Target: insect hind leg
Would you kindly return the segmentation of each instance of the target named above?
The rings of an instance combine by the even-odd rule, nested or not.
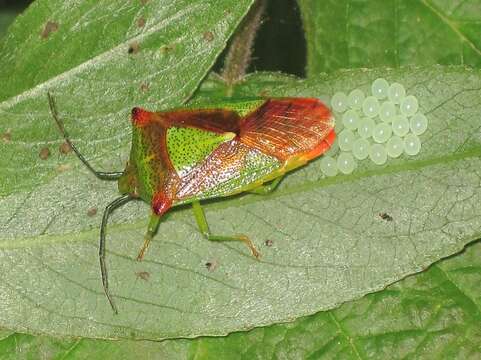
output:
[[[214,235],[210,232],[206,218],[203,210],[201,206],[199,201],[194,201],[192,204],[195,218],[200,231],[208,240],[215,241],[242,241],[249,248],[251,253],[256,259],[260,259],[260,254],[253,243],[247,236],[243,235],[226,236],[224,235]]]

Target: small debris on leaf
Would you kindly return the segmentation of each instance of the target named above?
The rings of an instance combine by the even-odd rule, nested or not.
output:
[[[206,262],[205,265],[208,271],[211,272],[215,271],[218,268],[219,264],[217,260],[211,260],[213,261]]]
[[[265,246],[271,247],[273,244],[273,240],[269,239],[265,241]]]
[[[379,213],[379,217],[384,220],[389,221],[393,221],[393,217],[386,213]]]
[[[139,48],[139,44],[138,42],[134,42],[132,43],[131,43],[128,49],[128,53],[131,54],[135,54],[139,52],[140,46]]]

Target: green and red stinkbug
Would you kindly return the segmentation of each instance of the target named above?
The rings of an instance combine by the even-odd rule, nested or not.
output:
[[[106,206],[101,223],[99,255],[103,288],[113,310],[118,312],[109,290],[105,256],[106,227],[109,216],[114,209],[133,199],[141,199],[151,204],[152,213],[142,247],[136,259],[141,261],[148,246],[158,227],[161,217],[173,206],[191,203],[198,227],[205,238],[218,241],[235,240],[245,242],[254,257],[259,258],[258,250],[246,235],[211,235],[200,201],[205,199],[229,196],[243,192],[268,193],[276,187],[285,173],[305,164],[329,149],[335,139],[334,120],[329,109],[316,98],[280,98],[232,101],[194,109],[184,108],[161,112],[151,112],[138,108],[132,108],[132,148],[125,170],[121,172],[101,172],[95,170],[72,143],[58,115],[53,97],[48,94],[51,112],[64,138],[85,166],[101,180],[117,180],[119,191],[122,195]]]

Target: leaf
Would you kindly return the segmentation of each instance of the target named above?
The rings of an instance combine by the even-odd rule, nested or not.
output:
[[[148,206],[142,203],[132,204],[115,213],[108,230],[108,261],[111,289],[120,310],[118,317],[112,314],[101,287],[97,254],[99,216],[87,217],[88,208],[103,206],[116,196],[113,184],[98,181],[82,166],[65,172],[31,191],[5,197],[1,200],[0,219],[11,219],[3,228],[0,294],[4,294],[0,322],[5,328],[36,333],[104,338],[154,339],[216,335],[284,321],[336,307],[341,303],[380,289],[412,273],[422,270],[438,259],[454,253],[481,235],[481,209],[479,177],[481,148],[479,130],[481,80],[479,72],[456,67],[432,67],[424,69],[366,70],[347,71],[305,81],[273,75],[253,75],[234,95],[267,93],[271,95],[312,96],[360,87],[365,90],[371,81],[380,76],[405,84],[408,92],[417,96],[430,124],[422,139],[424,148],[418,157],[402,157],[379,167],[365,160],[352,175],[323,179],[318,160],[288,177],[271,196],[241,196],[215,202],[207,206],[207,217],[214,233],[245,233],[253,239],[264,255],[260,262],[255,261],[241,244],[207,242],[199,233],[189,209],[174,210],[163,221],[145,260],[139,263],[134,260],[146,227]],[[224,90],[211,81],[203,92],[211,99]],[[91,126],[84,129],[90,136],[78,138],[89,144],[98,127]],[[379,212],[387,212],[395,219],[388,223],[379,217]],[[217,270],[208,272],[206,262],[218,262]],[[266,240],[273,240],[273,247],[262,246]],[[117,154],[110,154],[104,161],[112,161]],[[146,280],[137,274],[150,273]]]
[[[381,0],[359,1],[346,0],[336,1],[299,0],[307,44],[307,72],[309,76],[344,68],[375,67],[385,66],[396,67],[415,64],[420,65],[442,64],[465,65],[476,67],[481,66],[481,39],[479,35],[481,28],[479,20],[481,16],[481,8],[476,1],[452,2],[441,0],[421,0],[387,1]]]
[[[186,0],[85,2],[56,0],[40,0],[33,3],[25,13],[16,20],[0,44],[0,111],[1,119],[0,136],[8,132],[10,140],[7,146],[0,141],[1,159],[0,196],[31,190],[40,184],[50,181],[57,175],[59,169],[53,161],[38,162],[38,155],[43,147],[52,146],[51,152],[57,154],[59,134],[49,113],[46,92],[50,91],[55,96],[59,110],[66,119],[66,125],[75,140],[88,139],[92,142],[85,146],[81,141],[77,141],[81,151],[97,166],[112,170],[123,166],[126,152],[121,153],[124,159],[120,159],[121,144],[128,144],[130,125],[128,114],[133,106],[153,106],[159,109],[179,105],[190,97],[212,65],[253,0],[220,0],[213,6],[202,0]],[[96,160],[108,154],[116,154],[109,163],[100,163]],[[87,131],[92,126],[98,129],[94,132]]]
[[[34,337],[22,334],[13,334],[0,340],[0,359],[38,358],[40,354],[49,354],[48,358],[77,359],[93,358],[114,359],[131,359],[141,353],[144,358],[155,359],[169,358],[184,359],[188,358],[205,359],[298,358],[302,359],[339,358],[399,359],[408,357],[419,358],[476,358],[481,351],[481,332],[479,325],[481,318],[481,299],[479,295],[479,287],[481,283],[481,242],[478,241],[459,255],[438,262],[422,273],[403,280],[380,292],[368,295],[362,299],[345,304],[334,310],[299,319],[292,323],[254,329],[247,333],[236,333],[220,338],[209,337],[190,340],[177,340],[160,342],[123,340],[119,342],[85,339],[59,340],[43,336]]]

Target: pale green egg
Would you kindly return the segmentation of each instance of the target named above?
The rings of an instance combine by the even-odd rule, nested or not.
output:
[[[353,130],[357,129],[358,125],[360,121],[360,118],[356,110],[350,109],[343,114],[342,121],[344,126],[348,129]]]
[[[362,160],[368,157],[369,153],[370,146],[370,142],[367,139],[359,138],[353,143],[352,148],[352,153],[355,158],[359,160]]]
[[[389,100],[396,104],[400,104],[401,102],[404,98],[406,94],[404,86],[398,83],[394,83],[389,86],[388,94]]]
[[[367,117],[372,118],[378,115],[379,113],[380,106],[379,102],[377,98],[373,96],[370,96],[364,99],[362,107],[363,112]]]
[[[387,101],[383,102],[380,108],[379,115],[380,119],[385,122],[391,122],[394,117],[396,114],[396,108],[395,104],[391,101]]]
[[[406,154],[413,156],[413,155],[417,155],[420,151],[421,147],[421,143],[420,140],[417,135],[410,133],[404,138],[404,150]]]
[[[361,138],[366,139],[372,136],[372,133],[374,128],[376,124],[372,118],[362,118],[360,122],[359,121],[358,130],[357,128],[358,133]]]
[[[337,164],[336,160],[332,157],[327,155],[324,155],[321,160],[320,164],[321,168],[321,171],[327,176],[335,176],[338,172]]]
[[[356,161],[352,155],[351,153],[342,152],[338,157],[337,160],[337,167],[339,171],[345,174],[349,174],[353,172],[353,171],[356,167]]]
[[[410,128],[412,132],[416,135],[420,135],[424,133],[427,129],[428,123],[427,119],[425,115],[421,113],[416,113],[410,120]]]
[[[362,108],[362,104],[365,98],[365,96],[362,90],[358,89],[354,89],[349,93],[348,98],[348,105],[353,109],[360,109]]]
[[[410,125],[408,120],[406,116],[404,115],[398,115],[393,119],[392,124],[392,129],[394,133],[395,134],[401,137],[406,135],[409,131]]]
[[[392,128],[389,124],[381,122],[374,127],[372,135],[374,141],[378,143],[383,143],[387,141],[391,136],[392,134]]]
[[[388,141],[386,145],[386,147],[387,153],[389,157],[396,158],[400,156],[403,153],[404,149],[404,141],[398,136],[392,136]]]
[[[384,78],[377,78],[372,84],[371,89],[372,93],[376,98],[381,99],[387,98],[388,94],[389,84]]]
[[[339,112],[345,112],[348,106],[348,99],[346,94],[342,92],[336,92],[331,99],[331,106],[334,111]]]
[[[375,164],[380,165],[384,164],[387,160],[387,153],[386,149],[383,145],[379,144],[372,144],[370,148],[369,153],[369,157]]]
[[[344,129],[338,136],[338,140],[339,148],[343,151],[350,151],[354,142],[356,138],[355,134],[350,130],[346,129]]]
[[[418,107],[418,102],[417,98],[412,95],[409,95],[402,100],[400,106],[400,111],[401,113],[406,115],[407,116],[412,116],[417,113]]]

